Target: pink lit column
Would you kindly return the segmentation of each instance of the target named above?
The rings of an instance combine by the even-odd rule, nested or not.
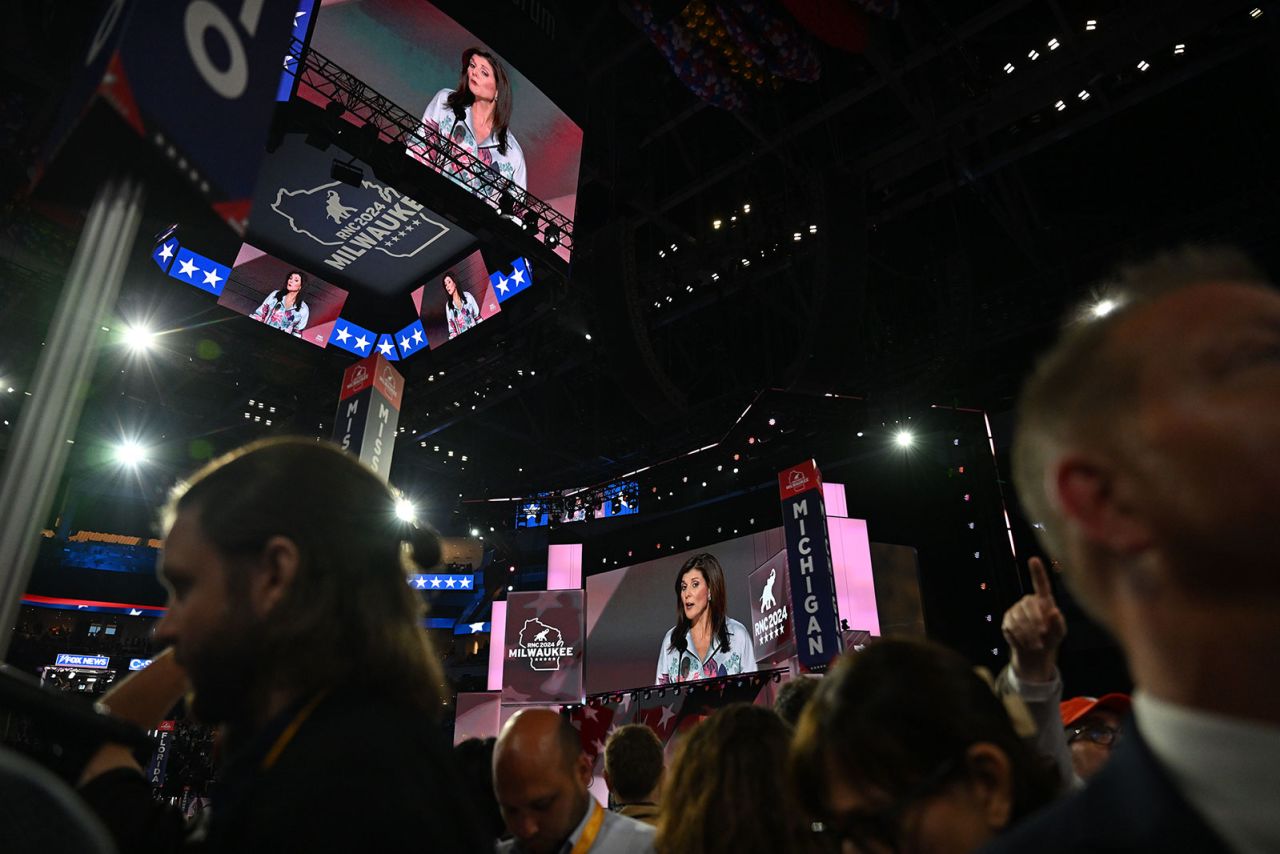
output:
[[[836,584],[837,600],[840,618],[848,623],[850,629],[868,631],[875,636],[880,635],[867,524],[865,520],[848,518],[844,484],[824,483],[823,490]]]
[[[487,688],[491,691],[501,691],[503,683],[503,667],[506,653],[505,636],[507,603],[503,601],[493,601],[491,608],[491,624],[489,658]]]

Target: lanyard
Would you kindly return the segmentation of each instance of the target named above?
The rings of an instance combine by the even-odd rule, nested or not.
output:
[[[585,854],[590,850],[598,835],[604,820],[604,809],[592,798],[592,814],[588,821],[580,838],[571,850],[570,854]]]
[[[314,697],[297,713],[274,743],[262,761],[260,766],[263,771],[271,769],[303,724],[328,693],[327,691],[322,691]]]

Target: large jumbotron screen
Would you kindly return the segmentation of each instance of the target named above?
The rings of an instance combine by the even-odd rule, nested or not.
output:
[[[585,689],[588,694],[605,693],[663,683],[662,672],[670,662],[670,650],[663,647],[664,635],[677,622],[677,582],[686,561],[701,553],[713,554],[723,571],[725,590],[725,616],[743,625],[751,637],[757,670],[782,665],[795,649],[789,641],[790,615],[789,571],[783,527],[778,527],[586,577]],[[923,626],[913,549],[870,543],[866,521],[829,515],[827,522],[840,616],[851,630],[880,636],[883,629],[894,634],[922,634]],[[873,551],[883,566],[878,579],[872,568]],[[675,681],[711,675],[675,673]]]
[[[592,694],[659,684],[660,655],[664,660],[670,652],[662,648],[665,633],[675,625],[678,597],[675,589],[680,571],[688,559],[701,553],[712,553],[722,568],[726,595],[725,615],[751,630],[752,616],[748,578],[755,570],[769,562],[777,560],[783,574],[786,566],[783,535],[781,527],[678,553],[611,571],[586,577],[587,637],[585,646],[586,692]]]
[[[583,133],[547,96],[480,39],[424,0],[338,0],[323,3],[309,45],[400,107],[424,119],[424,125],[433,125],[503,175],[572,220],[575,212]],[[471,108],[446,104],[449,95],[466,84],[474,97],[486,101],[496,98],[496,115],[507,118],[506,146],[496,130],[481,138],[486,128],[471,126]],[[488,54],[473,70],[474,56],[464,68],[463,59],[475,47]],[[322,104],[328,100],[300,88],[297,95]],[[462,122],[454,118],[459,110],[465,114]]]

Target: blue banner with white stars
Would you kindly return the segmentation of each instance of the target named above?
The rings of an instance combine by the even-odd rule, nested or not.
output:
[[[370,355],[379,335],[340,317],[335,323],[328,342],[329,346],[335,346],[362,357]]]
[[[512,262],[512,266],[509,272],[498,272],[491,274],[490,279],[499,303],[505,302],[510,297],[528,288],[531,284],[531,277],[527,260],[520,256]]]
[[[400,358],[399,353],[393,340],[391,334],[383,333],[380,337],[377,345],[377,349],[380,354],[389,361],[398,361]]]
[[[402,357],[406,358],[418,352],[426,346],[427,342],[424,327],[420,319],[396,333],[395,337]]]
[[[152,255],[153,261],[166,273],[168,273],[173,263],[175,255],[179,247],[179,242],[175,238],[171,238],[157,245],[153,250]]]
[[[416,574],[409,577],[410,586],[418,590],[474,590],[474,574]]]
[[[281,102],[289,100],[293,91],[297,73],[298,57],[289,52],[284,56],[283,65],[283,71],[277,93],[276,100]],[[307,33],[312,21],[315,0],[301,0],[294,15],[292,38],[300,42],[305,42]]]
[[[230,267],[223,265],[190,250],[179,246],[169,270],[169,276],[191,285],[203,291],[217,296],[221,295],[231,271]],[[164,244],[158,252],[163,253]]]
[[[474,623],[458,623],[452,628],[455,635],[486,633],[491,633],[491,622],[476,622]]]

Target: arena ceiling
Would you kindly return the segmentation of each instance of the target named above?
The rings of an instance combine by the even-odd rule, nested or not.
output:
[[[744,87],[733,110],[711,105],[688,89],[635,20],[636,3],[603,4],[576,20],[576,4],[541,4],[555,13],[560,54],[542,56],[554,77],[573,79],[585,133],[572,274],[523,299],[490,328],[402,366],[409,383],[391,480],[420,496],[438,525],[468,528],[478,499],[601,483],[721,439],[760,392],[779,388],[785,400],[858,395],[881,413],[911,413],[936,402],[1007,412],[1018,382],[1064,309],[1116,261],[1186,240],[1229,240],[1273,267],[1278,198],[1276,28],[1280,10],[1269,3],[1094,3],[1065,0],[903,3],[896,17],[870,15],[859,49],[814,42],[821,72],[815,81]],[[141,493],[152,498],[195,461],[263,434],[329,435],[345,353],[306,347],[242,318],[149,269],[141,244],[110,328],[144,315],[164,331],[160,348],[143,361],[106,346],[90,390],[69,472],[73,481],[99,472],[106,445],[126,432],[146,432],[160,457]],[[31,195],[21,193],[42,130],[97,17],[83,10],[23,1],[7,26],[3,161],[11,201],[4,214],[2,357],[4,419],[16,419],[81,222],[83,198],[104,167],[87,148]],[[652,3],[658,15],[679,16],[685,4]],[[145,222],[142,242],[167,223]]]

